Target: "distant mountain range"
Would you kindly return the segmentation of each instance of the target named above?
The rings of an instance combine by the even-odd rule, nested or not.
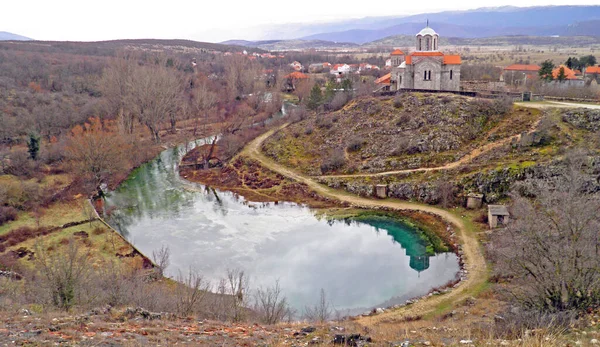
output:
[[[483,8],[465,11],[451,11],[404,16],[371,17],[326,23],[291,24],[267,26],[262,28],[265,40],[312,40],[363,44],[396,35],[414,35],[423,28],[428,20],[430,24],[442,37],[475,38],[516,35],[529,36],[600,36],[600,6],[570,6],[516,7]]]
[[[434,13],[398,18],[395,25],[371,29],[355,29],[332,32],[324,32],[303,37],[307,40],[322,40],[338,42],[349,42],[361,44],[393,35],[413,35],[420,31],[428,20],[432,28],[445,37],[472,38],[513,35],[544,36],[558,35],[563,36],[600,36],[600,6],[553,6],[551,7],[542,7],[520,8],[510,7],[495,9],[482,9],[470,11]],[[390,19],[382,19],[382,23],[390,23]]]
[[[27,37],[15,34],[8,32],[0,31],[0,41],[14,40],[17,41],[28,41],[33,39]]]

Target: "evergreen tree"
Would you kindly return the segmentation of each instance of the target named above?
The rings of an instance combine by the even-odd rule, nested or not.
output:
[[[38,134],[34,133],[30,133],[29,137],[28,142],[27,142],[29,155],[31,159],[36,160],[37,160],[39,152],[40,146],[40,137]]]
[[[341,84],[341,87],[344,91],[345,92],[349,93],[353,91],[353,85],[351,80],[347,78],[343,80]]]
[[[569,69],[573,69],[574,65],[573,67],[573,58],[569,57],[565,63],[565,64]]]
[[[540,70],[538,72],[539,77],[544,80],[548,81],[552,81],[553,77],[552,72],[554,68],[554,65],[551,60],[547,60],[542,63]]]
[[[328,81],[325,88],[324,99],[325,102],[329,102],[332,100],[336,93],[336,89],[339,89],[340,87],[338,83],[334,81],[330,80],[331,81]]]
[[[565,80],[566,78],[565,70],[564,67],[561,66],[559,70],[558,77],[557,75],[557,80],[561,82]]]
[[[322,101],[323,95],[322,97],[321,89],[318,84],[315,83],[312,89],[311,89],[307,105],[309,109],[314,110],[318,108]]]

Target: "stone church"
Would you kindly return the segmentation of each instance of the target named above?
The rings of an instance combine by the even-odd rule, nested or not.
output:
[[[446,55],[439,51],[439,36],[427,23],[427,27],[421,30],[416,36],[416,50],[408,55],[398,49],[391,53],[392,72],[391,72],[389,89],[393,91],[404,89],[437,90],[446,91],[460,91],[460,79],[461,57],[458,55]]]

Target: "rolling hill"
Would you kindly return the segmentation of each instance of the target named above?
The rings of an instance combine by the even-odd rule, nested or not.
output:
[[[6,41],[10,40],[17,41],[28,41],[33,39],[27,37],[12,33],[3,31],[0,31],[0,41]]]

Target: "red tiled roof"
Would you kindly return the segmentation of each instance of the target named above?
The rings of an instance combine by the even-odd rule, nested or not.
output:
[[[437,51],[426,51],[420,52],[422,51],[418,51],[410,54],[410,56],[443,56],[445,55],[441,52]]]
[[[600,74],[600,66],[590,66],[591,67],[587,67],[586,71],[585,69],[586,74]]]
[[[297,72],[293,72],[285,76],[286,79],[306,79],[310,77],[305,74],[300,72],[295,71]]]
[[[391,54],[392,56],[397,55],[404,55],[404,51],[403,53],[400,49],[395,49]]]
[[[506,71],[535,71],[535,72],[539,71],[540,67],[541,66],[535,65],[515,64],[513,64],[503,69]]]
[[[444,55],[444,58],[443,63],[447,65],[460,65],[461,63],[461,57],[458,55]]]
[[[375,83],[378,84],[390,84],[391,80],[391,73],[389,73],[375,80]]]
[[[571,80],[577,79],[577,78],[574,71],[571,69],[563,65],[560,65],[553,70],[552,73],[554,79],[557,79],[561,68],[564,68],[564,73],[566,77],[566,79]]]

